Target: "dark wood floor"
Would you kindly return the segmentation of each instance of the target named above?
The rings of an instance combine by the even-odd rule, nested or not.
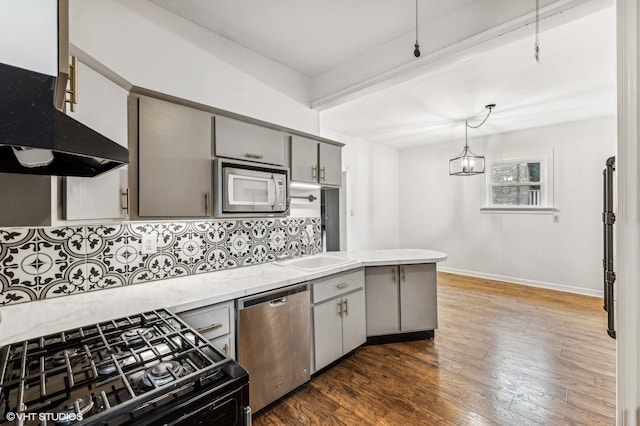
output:
[[[615,342],[606,335],[606,322],[601,299],[443,273],[439,273],[439,327],[434,340],[361,347],[355,353],[275,404],[254,415],[254,425],[336,424],[417,425],[613,425],[615,421]]]

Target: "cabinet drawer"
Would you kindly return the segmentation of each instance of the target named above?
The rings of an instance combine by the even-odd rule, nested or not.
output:
[[[197,309],[178,314],[181,319],[201,333],[206,338],[211,340],[224,335],[229,334],[231,322],[230,317],[231,309],[227,306],[211,306]]]
[[[324,280],[318,281],[313,283],[313,304],[318,303],[324,300],[330,299],[341,294],[345,293],[364,287],[364,269],[358,269],[360,270],[334,276]]]
[[[278,165],[285,165],[286,139],[283,133],[275,130],[220,116],[215,116],[215,156]]]
[[[234,352],[232,351],[230,335],[224,335],[209,341],[217,349],[228,357],[234,358]]]

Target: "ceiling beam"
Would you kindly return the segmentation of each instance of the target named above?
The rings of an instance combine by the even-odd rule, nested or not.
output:
[[[363,79],[358,82],[336,90],[329,94],[313,98],[310,103],[311,108],[318,111],[322,111],[364,96],[371,93],[393,86],[450,64],[465,60],[482,52],[500,45],[529,36],[533,37],[533,33],[530,27],[535,21],[536,12],[531,12],[485,31],[429,53],[419,58],[392,67],[387,70]],[[555,27],[614,5],[615,0],[558,0],[540,8],[540,20],[544,22],[546,30]],[[356,59],[348,66],[356,68],[360,65]],[[312,81],[312,85],[319,84],[318,77]],[[544,57],[544,49],[542,45],[541,56]],[[532,42],[532,59],[533,57],[533,40]]]

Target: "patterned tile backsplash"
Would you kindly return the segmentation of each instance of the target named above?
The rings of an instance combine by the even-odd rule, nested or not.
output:
[[[321,253],[320,218],[269,219],[250,220],[220,220],[147,223],[137,222],[115,224],[35,228],[0,228],[0,306],[74,294],[108,288],[245,266],[272,261],[280,254],[303,255]],[[142,236],[148,233],[157,239],[157,251],[151,254],[142,254]]]

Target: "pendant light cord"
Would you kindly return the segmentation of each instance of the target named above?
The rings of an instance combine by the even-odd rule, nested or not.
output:
[[[468,120],[466,121],[465,122],[466,127],[474,129],[476,129],[480,127],[486,122],[490,115],[492,111],[492,109],[496,106],[494,105],[489,105],[485,107],[488,109],[488,112],[484,119],[483,118],[482,122],[475,126],[468,124]]]
[[[414,56],[419,58],[420,54],[418,39],[418,0],[416,0],[415,3],[415,7],[416,11],[415,15],[416,23],[415,32],[416,30],[416,41],[414,47]]]
[[[415,14],[416,20],[416,46],[418,43],[418,0],[415,1],[416,10]]]
[[[537,63],[540,63],[540,58],[539,37],[539,0],[536,0],[536,8],[535,29],[535,41],[534,56]]]

